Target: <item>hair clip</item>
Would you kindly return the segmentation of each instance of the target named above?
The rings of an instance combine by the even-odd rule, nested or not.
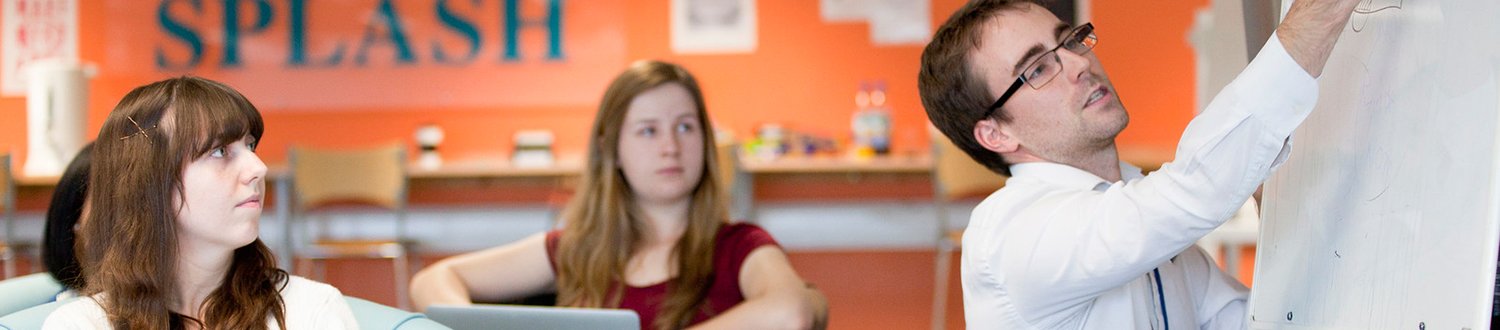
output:
[[[150,143],[149,136],[146,131],[146,128],[142,128],[138,123],[129,116],[127,116],[127,120],[128,120],[137,128],[138,132],[120,138],[120,140],[124,140],[138,135],[144,136],[148,138],[148,143]],[[156,129],[156,125],[149,128],[152,129]]]

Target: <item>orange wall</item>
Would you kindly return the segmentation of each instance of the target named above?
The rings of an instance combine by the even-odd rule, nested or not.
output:
[[[1101,43],[1095,48],[1131,117],[1130,124],[1117,140],[1123,148],[1134,147],[1171,151],[1175,149],[1179,138],[1194,114],[1195,92],[1195,74],[1193,50],[1187,40],[1187,34],[1193,22],[1194,12],[1206,8],[1210,2],[1206,0],[1161,1],[1090,0],[1093,4],[1093,20]]]
[[[877,47],[870,44],[867,25],[854,23],[825,24],[819,19],[818,0],[758,0],[759,26],[758,48],[755,53],[726,55],[674,55],[669,46],[668,0],[625,0],[626,59],[655,58],[681,63],[697,75],[704,88],[712,118],[744,138],[762,123],[778,122],[787,127],[847,139],[853,92],[861,79],[885,79],[894,121],[894,148],[899,152],[926,148],[925,118],[916,92],[915,73],[919,65],[921,46]],[[442,149],[448,157],[481,154],[499,155],[510,149],[510,134],[518,129],[543,128],[554,130],[560,152],[580,152],[586,148],[585,134],[595,110],[590,106],[559,105],[495,109],[482,107],[336,108],[291,111],[262,106],[268,129],[261,153],[268,163],[282,162],[287,146],[294,142],[327,146],[352,146],[395,140],[410,141],[411,132],[420,123],[435,122],[445,128],[448,138]],[[1185,37],[1194,10],[1208,5],[1206,0],[1170,1],[1145,6],[1126,0],[1093,0],[1093,22],[1098,26],[1102,44],[1096,49],[1132,116],[1131,126],[1120,136],[1121,145],[1170,150],[1175,148],[1177,139],[1193,113],[1193,59]],[[108,112],[130,88],[167,76],[146,77],[115,75],[105,66],[91,84],[89,130],[96,130]],[[106,8],[98,1],[82,0],[81,9],[80,54],[86,62],[105,63]],[[0,150],[18,153],[17,163],[25,157],[25,103],[23,98],[0,98]],[[962,4],[960,0],[933,0],[932,18],[934,27]]]

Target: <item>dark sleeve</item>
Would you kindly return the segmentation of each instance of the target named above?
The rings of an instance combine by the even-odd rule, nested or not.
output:
[[[41,253],[42,261],[50,274],[71,290],[81,290],[85,285],[75,248],[76,236],[74,229],[82,215],[83,207],[87,198],[92,143],[84,146],[69,164],[64,173],[60,176],[47,209]]]
[[[723,251],[724,262],[717,266],[737,276],[749,254],[756,249],[766,245],[781,247],[767,231],[756,225],[747,223],[726,224],[721,231],[717,242],[720,246],[718,250]]]

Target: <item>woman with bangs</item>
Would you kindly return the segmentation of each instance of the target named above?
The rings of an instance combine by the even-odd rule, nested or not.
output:
[[[505,301],[556,292],[558,306],[632,309],[640,316],[642,329],[716,328],[776,329],[820,327],[827,307],[821,294],[807,286],[791,266],[784,252],[767,232],[752,224],[728,223],[726,201],[717,172],[714,139],[697,82],[685,69],[674,64],[641,60],[619,75],[606,90],[591,132],[588,165],[577,193],[562,216],[563,229],[531,236],[517,242],[440,261],[414,276],[411,297],[421,310],[433,304],[466,305],[474,301]]]
[[[240,94],[224,84],[196,77],[176,77],[137,88],[126,95],[107,118],[95,142],[88,197],[91,213],[78,231],[84,283],[82,298],[63,305],[46,319],[45,329],[357,329],[352,313],[337,288],[290,275],[277,267],[270,249],[257,238],[267,168],[254,152],[263,132],[263,122],[256,108]]]

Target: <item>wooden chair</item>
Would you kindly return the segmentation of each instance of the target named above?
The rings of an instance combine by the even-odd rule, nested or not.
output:
[[[305,232],[288,238],[302,242],[302,246],[294,247],[293,259],[298,260],[300,270],[313,272],[315,278],[321,280],[321,271],[315,270],[317,261],[342,258],[371,258],[392,259],[398,308],[408,309],[409,253],[405,230],[407,199],[407,184],[404,147],[399,144],[356,150],[321,150],[294,146],[289,154],[293,221],[287,224]],[[386,209],[396,214],[394,237],[371,239],[333,239],[328,237],[327,224],[300,221],[315,210],[332,206],[352,206],[356,205]],[[317,235],[307,235],[309,225],[320,225]]]
[[[728,201],[730,221],[739,221],[754,222],[753,205],[750,174],[743,171],[740,165],[738,156],[739,144],[727,139],[718,141],[716,162],[719,171],[718,177],[723,191]]]
[[[929,126],[933,160],[932,181],[934,192],[934,207],[936,211],[937,244],[932,329],[945,329],[946,325],[948,283],[952,260],[952,253],[961,248],[963,229],[950,229],[948,207],[950,203],[961,199],[982,198],[1003,187],[1006,177],[996,173],[976,162],[933,127]]]

